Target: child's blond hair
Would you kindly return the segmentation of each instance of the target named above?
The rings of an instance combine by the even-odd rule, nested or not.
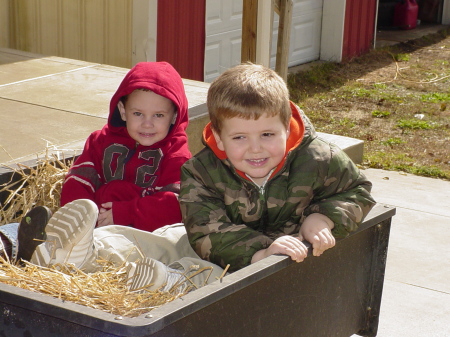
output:
[[[266,113],[268,117],[279,115],[283,124],[288,127],[291,115],[289,99],[289,92],[285,82],[275,71],[263,66],[250,63],[245,63],[228,69],[213,81],[208,91],[207,104],[212,128],[217,132],[221,131],[223,120],[235,117],[246,119],[252,119],[256,120]]]

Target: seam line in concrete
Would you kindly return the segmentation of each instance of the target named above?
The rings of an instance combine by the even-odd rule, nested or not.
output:
[[[77,111],[73,111],[67,110],[51,107],[44,105],[34,103],[26,102],[19,100],[2,97],[0,97],[0,99],[8,100],[9,101],[21,103],[33,106],[45,108],[57,111],[63,112],[76,114],[84,116],[92,117],[94,118],[107,119],[107,117],[103,117],[90,114],[82,112]]]
[[[376,202],[380,203],[399,209],[408,210],[422,213],[427,214],[444,217],[445,218],[450,218],[450,216],[448,215],[436,213],[420,210],[413,208],[409,208],[396,205],[386,203],[384,202],[378,201]],[[394,217],[393,219],[395,219]]]
[[[44,78],[53,77],[53,76],[77,71],[95,67],[96,65],[89,65],[91,66],[87,66],[70,70],[57,73],[53,73],[51,74],[38,77],[35,77],[23,80],[0,85],[0,87],[6,87],[11,85],[23,83],[32,81]]]
[[[432,291],[434,292],[441,293],[446,295],[450,295],[450,293],[445,291],[435,289],[427,287],[417,285],[405,282],[390,280],[389,280],[390,282],[394,282],[407,285],[410,286],[419,288]]]

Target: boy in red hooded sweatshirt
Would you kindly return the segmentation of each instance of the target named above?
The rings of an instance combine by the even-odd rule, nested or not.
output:
[[[148,231],[152,231],[165,225],[181,222],[181,214],[177,198],[180,186],[180,169],[182,164],[192,156],[188,149],[186,130],[188,123],[188,104],[181,77],[171,65],[165,62],[142,62],[133,67],[125,77],[111,100],[108,122],[102,129],[92,133],[87,140],[83,151],[71,168],[65,180],[61,195],[61,206],[77,199],[91,199],[99,206],[98,226],[113,225],[124,225]]]

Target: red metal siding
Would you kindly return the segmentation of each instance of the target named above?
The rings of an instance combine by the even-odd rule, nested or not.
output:
[[[172,64],[179,73],[184,78],[201,81],[204,79],[204,59],[205,37],[205,20],[206,0],[158,0],[157,44],[157,50],[156,55],[157,61],[166,61]]]
[[[353,57],[360,55],[369,51],[373,46],[375,34],[375,21],[377,5],[377,0],[346,0],[346,9],[344,29],[344,38],[342,55],[344,60],[347,60]]]

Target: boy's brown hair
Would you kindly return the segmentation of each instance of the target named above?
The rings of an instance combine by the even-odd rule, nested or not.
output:
[[[266,113],[268,117],[279,115],[283,124],[288,127],[291,115],[289,99],[289,92],[285,82],[277,73],[269,68],[263,66],[250,63],[245,63],[228,69],[213,81],[208,91],[207,104],[212,128],[217,132],[221,131],[223,120],[235,117],[246,119],[252,119],[256,120]]]

